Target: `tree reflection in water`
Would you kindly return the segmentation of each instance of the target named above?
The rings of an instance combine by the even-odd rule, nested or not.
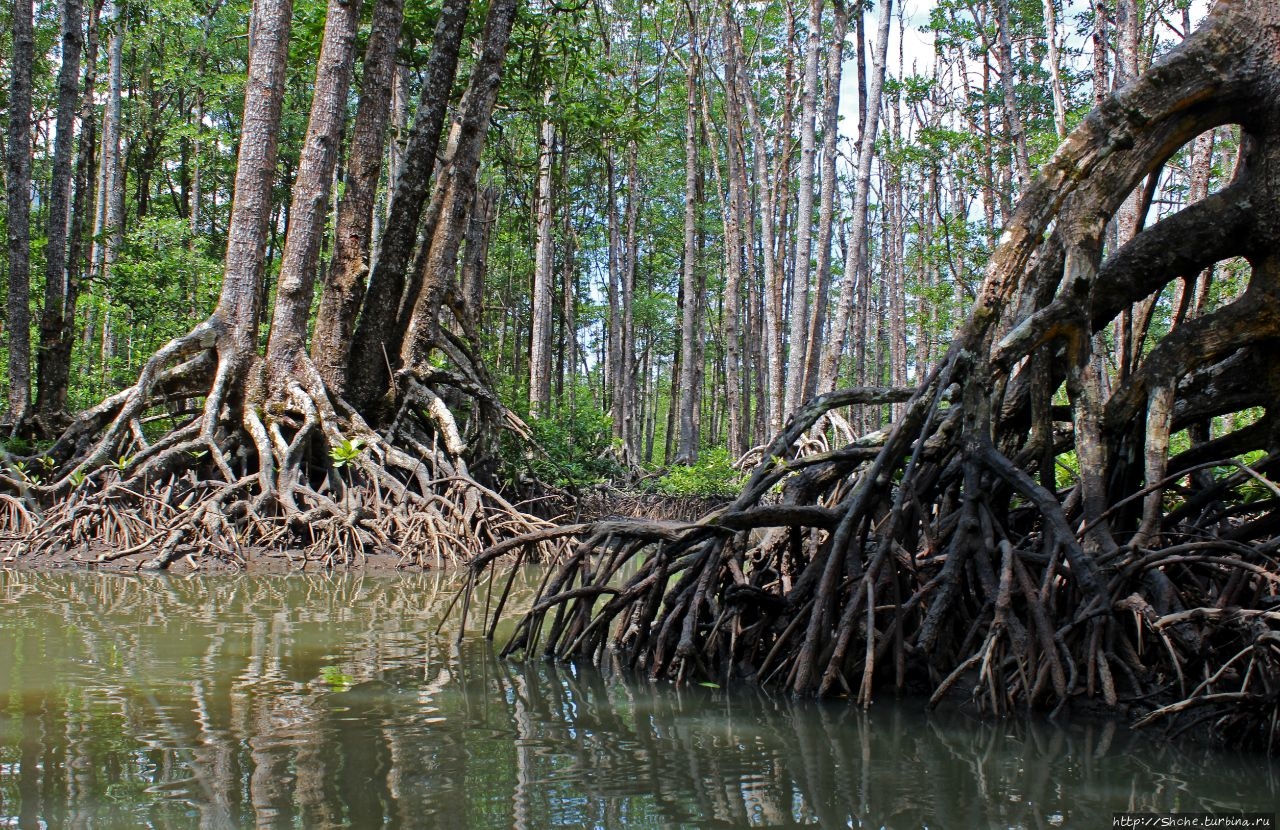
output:
[[[1104,822],[1117,810],[1184,811],[1270,810],[1277,799],[1275,771],[1262,761],[1138,739],[1111,723],[1058,727],[1027,721],[980,722],[958,713],[923,716],[920,701],[877,705],[868,713],[844,704],[781,700],[748,689],[672,688],[569,665],[499,663],[482,640],[434,633],[455,588],[450,576],[149,578],[0,572],[0,827],[518,827],[917,827],[1043,827]]]

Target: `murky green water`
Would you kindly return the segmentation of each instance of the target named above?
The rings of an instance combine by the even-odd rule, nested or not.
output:
[[[925,717],[918,703],[879,702],[868,714],[848,706],[769,699],[751,691],[629,683],[551,664],[520,665],[496,661],[483,641],[434,632],[453,590],[447,577],[134,578],[90,575],[49,575],[0,571],[0,827],[484,827],[533,829],[563,827],[1109,827],[1117,810],[1202,811],[1273,810],[1280,799],[1275,769],[1264,761],[1138,739],[1107,724],[1057,728],[1018,721],[984,723],[953,715]]]

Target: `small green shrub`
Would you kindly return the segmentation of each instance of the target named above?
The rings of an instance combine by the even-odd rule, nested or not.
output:
[[[525,472],[535,480],[561,488],[581,488],[622,477],[626,472],[617,461],[613,444],[611,419],[604,413],[591,408],[584,408],[571,413],[563,413],[553,417],[530,419],[529,424],[535,441],[542,452],[530,451],[510,437],[504,437],[503,456],[511,473],[515,472],[516,460]]]
[[[725,448],[714,448],[703,452],[697,462],[691,465],[679,465],[672,468],[657,481],[656,491],[671,496],[732,497],[740,492],[744,482],[744,474],[734,468],[732,459]]]

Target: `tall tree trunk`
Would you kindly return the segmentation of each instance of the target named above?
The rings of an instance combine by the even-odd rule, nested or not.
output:
[[[84,277],[90,266],[90,258],[97,161],[97,122],[95,116],[96,71],[99,39],[99,18],[103,2],[97,0],[90,13],[86,39],[84,88],[80,100],[80,129],[77,152],[74,195],[68,244],[66,292],[64,298],[64,320],[60,339],[53,347],[56,353],[51,362],[56,366],[70,367],[76,336],[76,309]],[[50,406],[55,411],[65,410],[65,399]],[[69,383],[64,383],[59,386],[65,392]]]
[[[425,364],[431,348],[442,344],[439,338],[440,310],[445,291],[454,282],[458,254],[477,184],[477,173],[502,73],[503,66],[517,7],[517,0],[492,0],[482,35],[482,46],[461,104],[461,116],[452,128],[441,173],[432,198],[432,210],[439,218],[427,243],[424,266],[419,273],[421,284],[416,293],[408,296],[394,332],[405,332],[397,344],[395,338],[387,344],[388,352],[399,345],[398,367],[418,370]]]
[[[482,188],[477,192],[465,240],[464,254],[460,272],[460,291],[463,314],[459,321],[472,348],[479,349],[481,345],[480,335],[483,315],[483,306],[491,230],[496,220],[499,194],[494,188]],[[496,350],[501,354],[501,347]]]
[[[727,129],[726,154],[727,158],[728,200],[724,223],[726,258],[726,269],[723,317],[727,419],[728,424],[727,445],[730,456],[736,459],[747,450],[746,421],[743,403],[743,365],[741,343],[741,300],[743,269],[743,240],[742,225],[748,194],[742,107],[738,79],[739,70],[734,21],[728,0],[723,0],[722,23],[725,52],[725,118]]]
[[[701,299],[698,287],[698,257],[697,234],[699,154],[698,147],[698,76],[700,72],[700,49],[698,43],[696,4],[688,8],[690,44],[686,65],[685,174],[684,240],[682,273],[681,348],[682,357],[678,392],[675,397],[679,407],[679,440],[676,462],[689,464],[697,462],[700,420],[698,386],[699,357],[701,341]]]
[[[848,28],[848,10],[843,0],[833,0],[835,21],[832,44],[827,54],[823,109],[823,136],[818,227],[817,262],[813,302],[804,362],[804,399],[810,398],[816,393],[821,373],[821,364],[831,278],[832,243],[835,224],[834,215],[837,194],[836,165],[840,93],[844,42]]]
[[[551,338],[553,294],[552,275],[554,263],[552,176],[555,152],[555,127],[549,119],[544,119],[540,125],[538,150],[538,173],[533,201],[536,233],[533,280],[531,298],[531,331],[529,393],[529,410],[531,415],[544,416],[549,415],[551,362]],[[543,105],[549,109],[552,101],[551,88],[544,90]]]
[[[232,206],[228,229],[228,240],[223,282],[219,302],[213,314],[220,363],[219,374],[233,377],[256,352],[261,306],[261,286],[265,259],[283,98],[286,81],[286,64],[293,0],[255,0],[250,27],[250,56]]]
[[[289,227],[279,273],[275,306],[266,356],[271,373],[293,373],[304,353],[308,319],[313,298],[319,252],[330,205],[330,191],[337,159],[355,57],[355,43],[360,21],[360,0],[329,0],[325,26],[317,68],[308,126],[294,183]],[[373,201],[369,194],[364,210],[367,218]]]
[[[751,130],[753,175],[761,204],[760,239],[763,279],[763,290],[761,300],[764,361],[763,384],[765,393],[760,403],[766,414],[766,431],[773,435],[781,429],[783,418],[785,377],[781,319],[782,309],[781,265],[775,261],[778,199],[770,174],[764,126],[751,91],[750,81],[747,75],[740,27],[735,23],[732,29],[732,48],[738,70],[738,86]],[[791,88],[788,84],[783,107],[784,114],[791,109]],[[784,169],[785,156],[777,160],[779,170]]]
[[[1056,0],[1043,0],[1043,11],[1046,34],[1051,90],[1053,99],[1055,131],[1059,142],[1067,136],[1066,112],[1067,107],[1063,80],[1058,35]]]
[[[32,142],[32,78],[34,58],[33,0],[15,0],[13,9],[11,74],[6,155],[8,282],[7,328],[9,352],[8,414],[15,429],[26,418],[31,398],[30,381],[30,221]]]
[[[639,169],[638,145],[634,138],[627,143],[627,200],[625,208],[625,265],[622,271],[622,310],[619,370],[614,394],[622,396],[623,440],[624,456],[629,463],[636,464],[642,422],[637,420],[635,379],[636,371],[636,338],[634,314],[634,302],[638,275],[639,245],[638,226],[643,194]]]
[[[607,242],[607,341],[603,372],[605,395],[610,414],[612,436],[615,441],[622,441],[624,433],[624,422],[617,380],[620,373],[621,353],[620,270],[620,249],[621,245],[617,201],[617,192],[614,150],[611,143],[607,143],[604,149],[605,203]]]
[[[404,154],[404,163],[392,197],[387,226],[379,243],[379,253],[362,303],[357,303],[353,292],[348,302],[337,302],[328,311],[333,320],[317,321],[317,329],[355,331],[350,341],[316,342],[316,357],[321,364],[333,367],[330,382],[361,409],[386,391],[389,378],[386,365],[396,347],[388,342],[393,332],[425,202],[430,189],[440,138],[451,97],[463,31],[469,8],[468,0],[446,0],[438,18],[415,119]],[[359,325],[353,323],[359,311]],[[335,354],[320,354],[331,349]]]
[[[333,255],[322,294],[313,336],[312,355],[321,376],[333,390],[343,387],[346,350],[354,327],[354,318],[350,310],[359,309],[369,268],[373,220],[390,110],[396,54],[403,18],[404,0],[378,0],[374,8],[372,24],[362,68],[363,74],[360,98],[353,128],[343,197],[338,210]]]
[[[41,321],[38,369],[37,411],[43,415],[60,414],[65,407],[70,366],[58,359],[62,356],[57,346],[65,337],[64,329],[72,324],[75,316],[68,314],[67,243],[73,169],[74,123],[81,96],[79,79],[84,17],[81,0],[64,0],[62,7],[62,62],[59,70],[54,152],[47,232],[44,305]]]
[[[996,0],[997,20],[997,40],[995,52],[998,61],[1005,119],[1010,128],[1015,167],[1018,177],[1018,191],[1022,192],[1030,181],[1031,173],[1024,124],[1015,94],[1016,76],[1012,55],[1009,13],[1009,0]]]
[[[850,321],[859,295],[859,286],[865,287],[868,278],[867,255],[867,235],[872,164],[879,122],[892,16],[892,0],[882,0],[872,51],[872,69],[867,88],[867,112],[864,129],[859,137],[851,221],[846,250],[846,261],[841,294],[817,389],[820,394],[835,389],[842,359],[849,336]],[[862,349],[862,337],[856,340]]]
[[[787,413],[793,412],[799,407],[804,391],[805,360],[809,327],[809,311],[812,244],[814,180],[816,165],[816,125],[819,61],[822,42],[822,18],[823,0],[810,0],[801,108],[800,166],[797,175],[797,212],[790,312],[791,321],[785,404]]]

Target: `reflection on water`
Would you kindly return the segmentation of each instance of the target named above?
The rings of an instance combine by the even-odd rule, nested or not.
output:
[[[0,827],[518,827],[995,827],[1110,826],[1110,813],[1121,810],[1186,811],[1273,810],[1278,799],[1275,770],[1263,762],[1137,739],[1110,724],[1059,728],[1015,721],[982,723],[958,715],[925,717],[918,702],[877,704],[868,714],[846,705],[768,699],[752,691],[654,686],[560,665],[499,663],[484,642],[434,633],[453,591],[446,576],[139,578],[0,572]]]

